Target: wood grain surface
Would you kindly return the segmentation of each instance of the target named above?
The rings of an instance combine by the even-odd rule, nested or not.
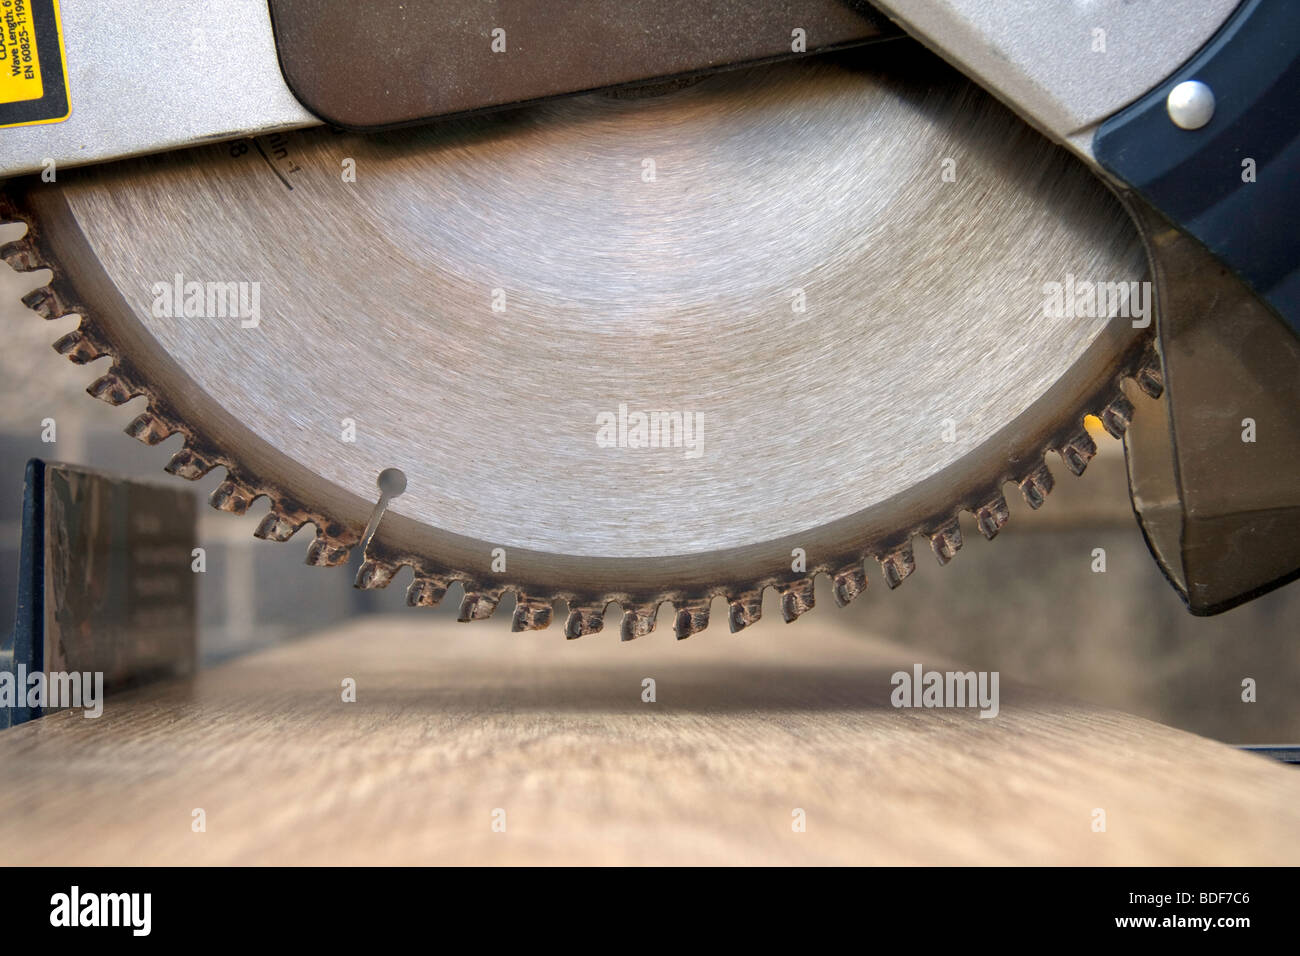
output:
[[[508,633],[500,620],[467,626],[429,617],[371,618],[205,671],[198,677],[112,697],[98,721],[65,711],[0,735],[0,861],[7,864],[710,863],[1087,863],[1300,863],[1300,771],[1141,719],[1045,695],[1002,681],[1000,716],[986,720],[969,711],[894,709],[889,675],[917,663],[914,653],[844,631],[846,618],[826,612],[790,626],[771,621],[734,637],[716,629],[679,644],[665,626],[638,642],[620,645],[614,632],[566,643],[557,629],[526,635]],[[357,680],[357,702],[342,702],[342,681]],[[656,680],[656,703],[641,700],[646,677]],[[206,832],[191,831],[193,809],[206,813]],[[1094,808],[1106,811],[1106,832],[1092,831]],[[796,808],[806,814],[806,832],[791,827]],[[492,830],[497,810],[504,810],[505,832]]]

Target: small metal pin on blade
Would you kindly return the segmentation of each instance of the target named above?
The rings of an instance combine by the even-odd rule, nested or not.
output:
[[[404,472],[396,468],[387,468],[380,472],[376,483],[380,496],[369,518],[361,540],[361,552],[364,556],[383,516],[391,500],[399,496],[406,490],[407,480]],[[363,568],[358,571],[356,586],[360,587],[365,568],[363,562]]]

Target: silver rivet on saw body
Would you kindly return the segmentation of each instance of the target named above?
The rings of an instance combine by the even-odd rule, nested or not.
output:
[[[1213,92],[1209,86],[1199,81],[1185,81],[1174,86],[1167,98],[1167,111],[1172,121],[1182,129],[1195,130],[1203,127],[1210,122],[1215,110],[1215,98]]]

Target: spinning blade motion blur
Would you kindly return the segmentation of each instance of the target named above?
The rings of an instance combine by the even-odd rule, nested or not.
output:
[[[357,583],[382,587],[406,564],[416,569],[409,601],[432,604],[456,580],[466,587],[462,618],[481,619],[513,590],[516,628],[545,627],[555,598],[568,600],[570,637],[598,629],[607,602],[624,605],[626,638],[651,629],[659,602],[674,602],[680,637],[702,628],[713,596],[728,599],[733,629],[756,618],[765,586],[778,587],[788,619],[811,606],[813,575],[828,573],[842,602],[865,588],[864,558],[878,560],[891,587],[912,571],[911,537],[926,534],[942,563],[960,546],[959,511],[991,538],[1007,517],[1002,485],[1014,481],[1034,508],[1052,487],[1043,452],[1055,450],[1076,474],[1093,454],[1082,416],[1097,413],[1114,434],[1127,425],[1126,376],[1157,389],[1146,333],[1124,317],[1054,317],[1043,307],[1047,282],[1141,280],[1145,262],[1136,233],[1115,200],[1087,170],[962,79],[901,80],[855,66],[813,61],[722,74],[653,97],[584,96],[515,112],[366,137],[317,130],[74,171],[14,198],[16,214],[34,224],[10,260],[55,266],[56,280],[33,301],[46,315],[84,314],[81,329],[57,343],[75,361],[113,356],[91,392],[114,403],[143,395],[148,405],[127,429],[147,442],[185,435],[169,469],[189,479],[225,466],[213,505],[240,513],[263,495],[272,502],[256,533],[283,540],[310,521],[317,529],[308,560],[337,565],[358,542],[376,503],[376,475],[393,467],[407,476],[370,542]],[[171,289],[229,290],[227,317],[189,317]]]

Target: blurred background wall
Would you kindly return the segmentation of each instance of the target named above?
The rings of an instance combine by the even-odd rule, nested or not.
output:
[[[993,543],[984,541],[970,524],[963,525],[965,548],[943,569],[918,542],[918,572],[890,594],[873,567],[869,590],[848,609],[836,609],[826,581],[818,580],[817,610],[788,628],[791,641],[833,614],[849,618],[860,631],[915,649],[918,663],[955,661],[1234,743],[1300,742],[1300,583],[1213,619],[1191,618],[1150,558],[1129,508],[1121,446],[1098,432],[1099,456],[1080,480],[1056,465],[1057,489],[1038,513],[1012,500],[1012,521]],[[115,409],[84,395],[85,386],[101,373],[97,365],[76,367],[50,350],[50,343],[76,325],[75,319],[45,322],[16,301],[41,277],[20,278],[0,262],[0,375],[5,387],[0,409],[0,628],[12,622],[23,470],[29,456],[72,462],[175,487],[186,484],[162,472],[180,437],[150,449],[121,432],[142,400]],[[314,631],[349,616],[371,614],[455,614],[458,587],[436,611],[407,609],[402,598],[409,571],[385,592],[361,592],[350,587],[356,561],[346,569],[319,570],[302,564],[310,531],[284,545],[258,541],[251,534],[267,505],[263,501],[242,519],[201,507],[199,541],[207,550],[207,570],[199,582],[200,652],[207,663]],[[724,604],[715,601],[712,627],[694,640],[744,641],[726,632]],[[664,609],[652,641],[671,641],[671,615]],[[203,499],[222,479],[219,471],[190,486]],[[508,628],[511,608],[504,604],[491,621],[476,626]],[[43,418],[57,422],[57,442],[41,442]],[[1257,702],[1241,701],[1243,678],[1257,681]],[[558,626],[519,640],[564,640]],[[779,621],[779,609],[769,593],[763,616]],[[1093,571],[1096,548],[1105,549],[1106,571]],[[617,640],[617,629],[608,629],[591,640]]]

